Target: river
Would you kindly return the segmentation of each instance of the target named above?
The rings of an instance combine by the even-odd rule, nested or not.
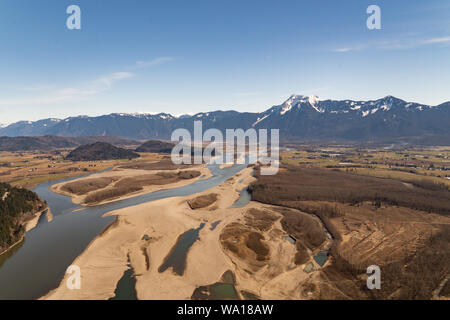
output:
[[[182,187],[159,191],[93,207],[83,207],[73,204],[70,197],[56,194],[48,189],[53,185],[63,182],[73,180],[74,178],[48,182],[39,185],[33,191],[46,201],[53,215],[53,222],[48,222],[44,219],[40,219],[38,225],[26,234],[25,240],[21,246],[0,265],[0,300],[15,299],[19,300],[36,299],[43,296],[60,284],[67,268],[85,249],[94,238],[108,227],[117,218],[113,216],[102,217],[105,213],[148,202],[171,197],[186,196],[204,191],[220,184],[248,166],[244,165],[236,165],[222,169],[217,165],[208,166],[214,176],[207,179],[202,179]]]

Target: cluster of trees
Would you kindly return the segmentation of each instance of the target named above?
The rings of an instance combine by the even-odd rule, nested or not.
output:
[[[414,182],[415,188],[410,188],[400,180],[386,179],[352,174],[320,168],[305,168],[293,166],[286,166],[284,171],[272,176],[262,176],[257,169],[254,176],[259,179],[249,187],[252,192],[252,199],[261,202],[275,204],[281,204],[291,201],[329,201],[357,205],[363,202],[372,202],[376,208],[383,204],[404,207],[427,212],[450,215],[450,194],[447,186],[420,180]]]
[[[21,238],[25,230],[23,225],[24,219],[24,215],[30,213],[34,213],[44,208],[44,203],[42,203],[37,194],[28,190],[13,187],[6,183],[0,183],[0,252],[2,252]]]

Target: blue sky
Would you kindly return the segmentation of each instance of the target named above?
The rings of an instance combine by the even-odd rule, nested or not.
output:
[[[406,100],[435,105],[450,100],[450,1],[440,0],[415,1],[411,0],[382,1],[378,0],[317,1],[211,0],[205,1],[95,0],[0,0],[0,123],[82,115],[98,115],[116,112],[166,112],[176,115],[221,109],[256,112],[281,103],[294,93],[337,99],[373,99],[393,95]],[[82,13],[82,30],[66,29],[66,8],[73,4],[79,5]],[[366,8],[372,4],[380,5],[382,17],[382,30],[368,30]]]

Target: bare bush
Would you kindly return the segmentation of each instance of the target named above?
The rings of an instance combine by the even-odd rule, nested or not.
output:
[[[119,179],[116,177],[101,177],[98,178],[85,179],[64,184],[61,188],[64,191],[74,194],[79,195],[83,195],[95,190],[102,189],[106,187]]]
[[[110,200],[135,192],[143,190],[142,189],[142,187],[132,186],[125,186],[121,187],[118,187],[110,189],[101,190],[88,195],[85,199],[85,203],[89,204],[98,203],[103,201]]]

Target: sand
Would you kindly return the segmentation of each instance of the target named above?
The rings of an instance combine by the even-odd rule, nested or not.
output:
[[[25,225],[25,231],[27,232],[33,229],[37,226],[39,219],[43,213],[48,209],[46,208],[36,213],[33,218],[27,221]],[[49,208],[48,211],[50,211]]]

